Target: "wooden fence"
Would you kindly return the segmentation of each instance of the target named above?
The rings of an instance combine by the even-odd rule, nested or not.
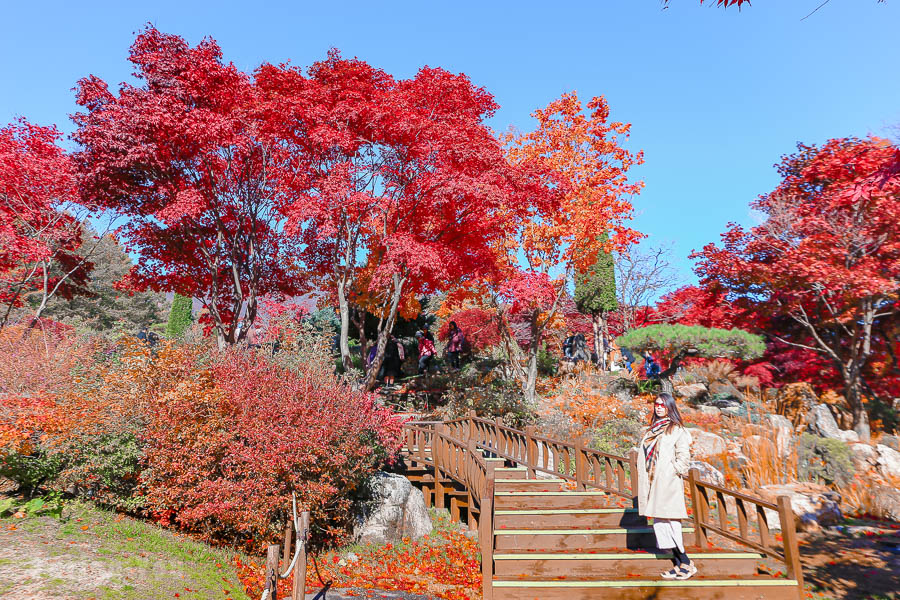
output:
[[[265,573],[265,586],[260,600],[278,600],[278,581],[288,579],[293,573],[293,585],[290,600],[304,600],[306,587],[307,559],[307,544],[309,533],[310,511],[304,511],[298,516],[296,509],[296,499],[294,499],[292,520],[286,525],[283,545],[275,544],[268,546]]]

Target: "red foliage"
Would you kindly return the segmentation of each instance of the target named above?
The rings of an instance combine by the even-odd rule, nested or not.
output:
[[[657,304],[652,312],[651,319],[657,321],[673,322],[685,325],[698,325],[706,327],[727,329],[747,327],[741,312],[727,300],[725,292],[720,289],[714,289],[708,286],[685,286],[664,296]]]
[[[62,134],[54,127],[40,127],[21,120],[0,129],[0,328],[6,324],[10,309],[21,305],[25,296],[34,290],[46,289],[64,298],[70,298],[75,294],[88,294],[84,286],[92,265],[75,254],[81,243],[82,226],[67,209],[78,196],[75,174],[69,156],[57,144]],[[44,274],[48,277],[45,287]]]
[[[265,541],[275,540],[287,517],[292,491],[296,491],[300,505],[310,510],[326,537],[340,537],[348,522],[350,501],[348,496],[376,466],[398,447],[400,426],[389,410],[377,406],[372,395],[350,391],[333,378],[326,379],[319,373],[290,370],[271,363],[260,352],[228,351],[211,356],[207,369],[195,362],[195,373],[157,400],[144,436],[146,470],[141,474],[149,506],[164,520],[173,520],[181,526],[209,538],[225,538],[260,551]]]
[[[78,129],[74,137],[85,149],[74,156],[82,172],[83,198],[129,217],[121,233],[140,259],[127,280],[139,289],[173,290],[185,296],[200,298],[209,310],[205,317],[214,325],[221,345],[235,342],[238,323],[245,318],[241,338],[255,317],[257,297],[296,292],[301,279],[292,270],[292,247],[281,235],[284,205],[290,195],[284,180],[295,181],[297,165],[288,154],[279,151],[281,145],[267,133],[263,107],[254,82],[232,64],[223,63],[221,49],[209,38],[192,48],[181,38],[149,27],[137,37],[129,55],[141,87],[123,84],[115,96],[105,82],[92,75],[78,82],[77,103],[88,111],[74,116]]]
[[[498,318],[495,312],[479,308],[468,308],[456,312],[450,315],[441,326],[438,332],[439,339],[445,341],[449,339],[449,321],[455,321],[464,334],[468,344],[473,351],[480,351],[495,347],[500,343],[500,335],[498,327]]]
[[[369,384],[373,384],[387,336],[399,312],[412,319],[419,310],[413,296],[472,281],[496,269],[496,251],[509,227],[510,213],[522,210],[509,200],[509,169],[498,141],[484,122],[497,107],[492,97],[463,75],[425,66],[412,78],[399,80],[357,59],[344,59],[335,50],[304,74],[300,68],[264,66],[256,75],[273,111],[272,127],[296,162],[307,166],[306,176],[299,178],[291,205],[288,232],[294,235],[308,269],[334,294],[340,311],[347,312],[349,302],[381,317],[379,353],[370,372]]]
[[[753,202],[752,207],[767,216],[765,222],[749,230],[732,223],[719,246],[711,244],[692,256],[699,259],[697,271],[709,289],[724,289],[755,322],[756,326],[787,346],[798,348],[807,362],[816,353],[832,365],[832,372],[839,372],[857,429],[864,426],[865,415],[861,399],[863,379],[870,360],[896,366],[889,348],[898,317],[897,278],[900,251],[900,148],[880,139],[833,139],[820,147],[800,145],[798,153],[784,158],[779,168],[783,181],[774,191]]]

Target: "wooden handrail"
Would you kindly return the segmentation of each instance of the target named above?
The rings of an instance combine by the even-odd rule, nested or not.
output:
[[[530,476],[542,472],[573,482],[578,490],[593,488],[637,502],[637,455],[633,450],[626,458],[585,447],[582,441],[570,442],[536,434],[532,427],[523,431],[504,425],[500,421],[480,418],[471,413],[468,417],[447,422],[433,421],[406,422],[403,426],[407,433],[407,448],[413,461],[435,468],[435,491],[441,485],[441,474],[464,485],[473,500],[479,504],[479,533],[483,559],[482,566],[485,585],[484,598],[490,599],[491,557],[493,529],[485,525],[493,520],[493,465],[484,460],[483,452],[526,467]],[[802,573],[797,546],[796,529],[788,497],[781,497],[774,503],[701,480],[698,469],[691,469],[687,481],[693,509],[693,522],[698,545],[706,546],[710,532],[748,547],[784,563],[789,577],[797,580],[802,591]],[[774,545],[765,510],[772,510],[778,514],[783,537],[782,550]],[[737,511],[738,533],[728,529],[727,501],[732,498]],[[751,538],[751,515],[755,515],[759,541]],[[717,524],[711,516],[710,494],[716,497]],[[443,487],[438,497],[442,505]]]

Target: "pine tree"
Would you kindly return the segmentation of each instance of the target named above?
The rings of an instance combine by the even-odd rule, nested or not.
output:
[[[172,339],[181,337],[191,324],[192,320],[192,307],[193,303],[191,298],[175,294],[169,316],[168,322],[165,333],[166,337]]]
[[[607,369],[604,349],[608,344],[608,314],[617,309],[615,272],[613,255],[607,251],[599,251],[595,264],[585,273],[576,276],[575,295],[575,302],[580,312],[591,315],[593,324],[594,342],[594,349],[602,368]],[[608,236],[604,233],[602,237],[604,242],[608,240]]]
[[[86,287],[88,294],[75,296],[69,299],[57,295],[49,301],[43,315],[91,332],[108,333],[118,331],[136,332],[142,328],[148,328],[162,321],[165,315],[165,298],[163,294],[149,291],[139,292],[120,288],[116,286],[133,267],[133,262],[120,244],[109,234],[100,236],[90,225],[86,224],[79,253],[88,253],[87,258],[93,265]]]

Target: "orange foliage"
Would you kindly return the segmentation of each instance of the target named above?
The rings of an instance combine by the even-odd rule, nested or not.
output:
[[[529,223],[522,236],[522,248],[532,269],[543,271],[560,264],[570,265],[582,273],[594,262],[599,251],[626,247],[640,238],[640,234],[622,224],[631,217],[633,209],[627,197],[640,193],[644,183],[630,183],[626,174],[630,168],[643,162],[643,152],[635,154],[619,145],[629,136],[630,124],[609,121],[609,105],[603,97],[594,97],[586,105],[587,115],[576,92],[565,95],[531,114],[538,120],[537,130],[520,136],[506,135],[509,161],[514,164],[547,169],[561,178],[565,191],[559,208]],[[598,235],[602,232],[610,232],[608,244]]]
[[[348,561],[335,551],[328,552],[307,561],[307,592],[322,587],[319,574],[325,582],[332,581],[337,588],[351,588],[395,590],[451,600],[475,600],[481,597],[481,570],[478,558],[478,543],[460,531],[436,531],[419,541],[405,539],[400,543],[368,548],[358,554],[357,561]],[[235,558],[239,578],[252,598],[259,597],[264,586],[264,566],[260,563]],[[293,582],[293,577],[279,582],[279,597],[289,597]]]

